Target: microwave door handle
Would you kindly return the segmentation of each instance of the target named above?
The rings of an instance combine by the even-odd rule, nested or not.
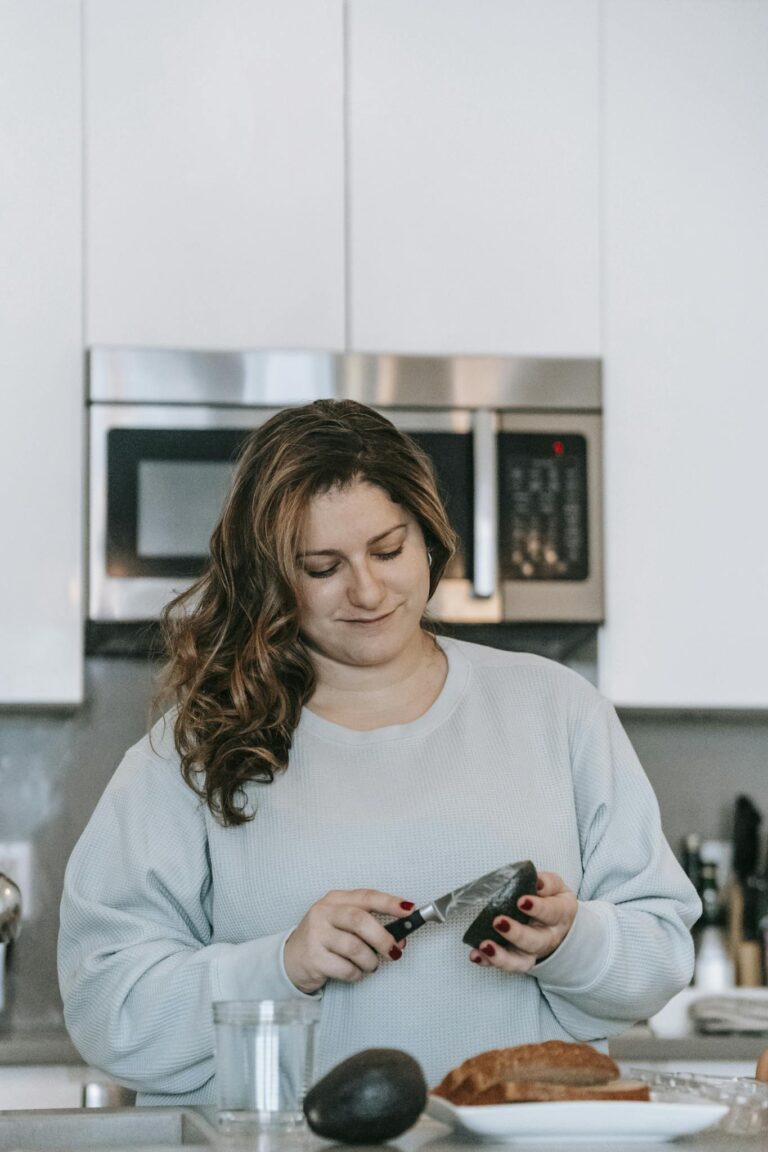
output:
[[[479,409],[473,415],[474,499],[474,597],[490,599],[497,592],[498,546],[498,499],[496,418],[493,410]]]

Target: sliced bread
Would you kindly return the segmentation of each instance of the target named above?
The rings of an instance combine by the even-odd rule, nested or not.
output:
[[[554,1040],[485,1051],[470,1058],[449,1072],[433,1092],[456,1103],[464,1103],[498,1083],[530,1081],[574,1085],[588,1085],[606,1083],[619,1077],[619,1067],[610,1057],[586,1044]]]
[[[559,1101],[600,1101],[604,1100],[637,1101],[647,1101],[650,1097],[648,1084],[638,1080],[616,1079],[603,1084],[585,1085],[530,1081],[508,1081],[496,1083],[475,1096],[462,1101],[467,1106],[530,1102]]]

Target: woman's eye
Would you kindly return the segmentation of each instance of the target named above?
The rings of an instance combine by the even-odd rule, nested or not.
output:
[[[337,563],[328,568],[321,570],[315,570],[305,569],[305,573],[310,577],[314,579],[320,579],[327,578],[335,574],[339,566]],[[374,554],[375,558],[381,560],[386,561],[394,559],[402,553],[404,545],[400,545],[398,548],[392,551]]]
[[[336,572],[338,565],[334,565],[329,568],[324,570],[311,570],[305,569],[306,574],[312,578],[318,579],[319,578],[326,578],[332,575]]]

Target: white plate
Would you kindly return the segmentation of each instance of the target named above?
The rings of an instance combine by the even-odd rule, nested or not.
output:
[[[571,1142],[589,1142],[617,1139],[628,1141],[664,1141],[699,1131],[718,1122],[728,1110],[727,1104],[709,1103],[676,1103],[625,1101],[592,1101],[532,1102],[512,1104],[458,1107],[439,1097],[429,1096],[426,1112],[433,1118],[449,1125],[458,1132],[497,1142],[564,1140]]]

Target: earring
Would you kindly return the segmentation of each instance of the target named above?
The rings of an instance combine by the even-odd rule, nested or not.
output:
[[[431,568],[433,558],[431,550],[427,549],[427,554],[428,564]]]

